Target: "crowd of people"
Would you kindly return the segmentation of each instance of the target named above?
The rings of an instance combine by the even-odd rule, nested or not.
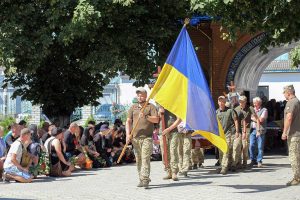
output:
[[[74,170],[95,168],[110,167],[117,164],[117,160],[126,141],[125,128],[121,120],[117,119],[111,128],[108,122],[102,122],[96,125],[94,121],[89,121],[87,127],[78,126],[76,123],[72,123],[66,128],[61,128],[47,122],[43,123],[43,127],[39,128],[35,125],[26,126],[26,122],[23,120],[18,123],[14,123],[10,125],[10,130],[4,138],[4,128],[0,126],[0,178],[4,181],[8,181],[13,180],[24,183],[33,181],[36,176],[40,174],[57,177],[64,176],[70,176]],[[132,149],[128,148],[120,163],[131,163],[135,161]]]
[[[41,129],[34,125],[26,126],[26,122],[22,121],[18,124],[11,124],[11,131],[3,138],[3,127],[0,127],[0,172],[4,181],[14,180],[20,182],[31,182],[40,173],[52,176],[70,176],[74,170],[115,166],[124,146],[126,154],[121,158],[121,163],[129,163],[136,162],[139,180],[138,187],[148,188],[150,181],[150,160],[162,160],[166,175],[162,179],[167,180],[179,181],[178,174],[188,178],[189,170],[203,167],[204,157],[204,149],[214,147],[206,139],[198,135],[192,136],[193,130],[188,130],[184,122],[171,112],[159,105],[155,106],[147,101],[147,91],[143,88],[137,88],[136,93],[138,102],[130,107],[125,125],[117,118],[111,128],[108,122],[102,122],[98,124],[91,120],[85,128],[72,123],[66,129],[57,127],[53,124],[45,123]],[[253,98],[253,106],[249,106],[247,97],[243,95],[239,96],[232,94],[228,98],[224,96],[218,96],[218,107],[216,114],[224,131],[228,148],[226,153],[218,152],[217,173],[225,175],[229,170],[233,172],[254,166],[263,167],[264,142],[266,133],[269,114],[269,110],[263,106],[263,100],[259,97]],[[292,180],[287,183],[288,186],[300,184],[300,128],[299,124],[300,116],[300,101],[296,98],[294,87],[290,85],[284,88],[284,95],[287,101],[284,111],[284,122],[282,140],[288,140],[289,148],[289,155],[294,176]]]

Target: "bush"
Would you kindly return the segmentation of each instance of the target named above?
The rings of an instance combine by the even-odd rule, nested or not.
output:
[[[93,116],[91,115],[90,115],[85,122],[84,127],[87,127],[88,125],[89,120],[90,121],[94,121],[96,124],[96,122]]]
[[[8,131],[8,126],[11,125],[11,124],[16,122],[15,118],[11,117],[7,117],[3,118],[0,122],[0,127],[1,125],[4,129],[4,136],[8,133],[9,129]]]

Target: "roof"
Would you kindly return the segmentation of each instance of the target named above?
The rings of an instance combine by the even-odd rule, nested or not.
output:
[[[296,68],[292,68],[291,63],[291,61],[289,60],[275,60],[271,62],[264,71],[264,73],[277,72],[277,73],[280,72],[300,72],[300,67]]]

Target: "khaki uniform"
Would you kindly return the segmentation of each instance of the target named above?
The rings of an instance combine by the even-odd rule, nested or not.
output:
[[[295,98],[289,100],[286,105],[284,112],[284,119],[288,113],[292,113],[292,122],[289,130],[287,134],[288,136],[289,156],[289,158],[291,163],[291,167],[294,175],[294,179],[298,181],[300,181],[300,122],[300,104],[299,100],[295,97]]]
[[[239,162],[241,164],[244,166],[248,165],[247,164],[247,162],[249,155],[248,157],[249,139],[250,131],[251,115],[256,115],[254,108],[251,106],[246,106],[245,109],[242,109],[239,105],[239,108],[241,111],[243,115],[242,116],[242,120],[245,120],[246,124],[246,138],[244,139],[242,139],[242,157]],[[243,131],[243,125],[241,122],[241,128]]]
[[[190,170],[189,169],[191,157],[191,145],[192,147],[191,133],[189,132],[185,133],[179,133],[179,143],[178,147],[179,157],[179,171],[182,173],[186,173]]]
[[[152,153],[153,144],[152,137],[154,129],[154,124],[150,122],[147,120],[147,116],[158,116],[157,111],[154,105],[150,104],[147,104],[143,112],[145,116],[145,118],[141,118],[134,132],[133,133],[133,137],[132,142],[134,149],[136,159],[137,169],[139,176],[140,181],[145,182],[149,182],[150,180],[149,175],[150,177],[150,161]],[[137,121],[142,107],[141,108],[138,104],[134,104],[129,110],[128,113],[128,117],[132,120],[133,128]]]
[[[201,166],[204,162],[204,149],[200,147],[200,143],[199,139],[192,139],[192,145],[191,156],[191,160],[192,166],[198,165]]]
[[[160,142],[162,154],[163,159],[162,159],[165,169],[165,170],[168,174],[172,174],[173,173],[177,174],[179,170],[178,167],[178,147],[179,137],[177,129],[175,127],[175,129],[170,132],[170,133],[166,135],[167,148],[168,160],[169,165],[167,166],[165,165],[164,160],[165,154],[164,156],[164,151],[163,136],[161,137]],[[173,114],[167,110],[165,110],[164,116],[164,120],[166,125],[165,129],[166,128],[170,127],[176,120],[178,118]]]
[[[233,144],[233,158],[232,167],[234,167],[234,168],[241,164],[242,148],[242,134],[241,123],[244,118],[244,114],[240,106],[238,106],[234,108],[235,112],[236,112],[239,126],[238,134],[239,132],[239,137],[237,138],[234,137]],[[232,133],[235,134],[236,132],[235,127],[233,127]]]
[[[226,141],[228,146],[228,150],[226,154],[224,156],[223,154],[220,150],[219,153],[219,157],[222,168],[222,169],[226,170],[230,167],[233,160],[233,145],[235,138],[235,133],[232,133],[232,132],[234,125],[234,119],[237,119],[237,115],[235,111],[232,109],[225,107],[225,109],[221,111],[219,108],[216,112],[218,118],[222,126],[226,137]],[[235,163],[233,164],[236,164],[236,160],[234,160]]]

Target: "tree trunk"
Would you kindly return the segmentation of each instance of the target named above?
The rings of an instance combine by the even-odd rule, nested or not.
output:
[[[53,123],[58,127],[64,128],[68,128],[70,124],[70,115],[62,115],[54,117],[51,119],[52,123]]]

